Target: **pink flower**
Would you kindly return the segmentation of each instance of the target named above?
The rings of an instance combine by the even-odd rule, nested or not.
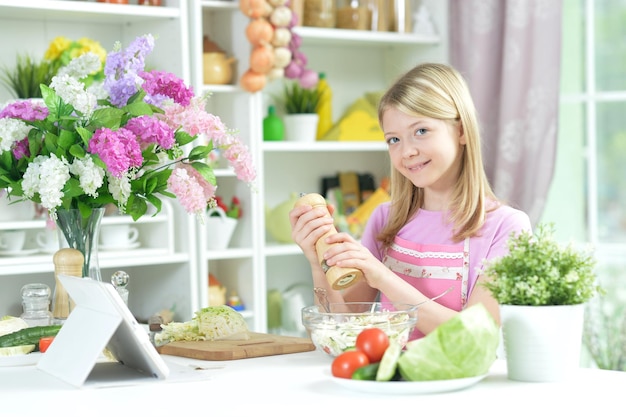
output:
[[[125,127],[136,135],[142,149],[146,148],[151,144],[156,144],[165,149],[171,149],[175,141],[174,136],[174,131],[163,121],[150,116],[144,115],[129,120]]]
[[[29,142],[27,138],[25,138],[17,142],[15,142],[12,150],[14,157],[18,160],[25,157],[29,157],[30,155]]]
[[[164,100],[168,98],[181,105],[187,106],[194,95],[192,88],[186,86],[182,80],[171,73],[162,71],[152,71],[148,72],[142,71],[138,74],[144,79],[143,88],[150,97],[146,97],[146,101],[156,105],[161,105]]]
[[[143,161],[139,144],[136,140],[134,133],[127,129],[121,128],[116,131],[106,128],[97,129],[89,143],[88,148],[88,152],[98,155],[101,160],[105,163],[109,172],[114,176],[119,178],[131,168],[136,167],[140,167]]]
[[[222,155],[229,161],[229,163],[233,168],[238,179],[250,183],[256,179],[256,173],[253,168],[252,159],[247,147],[235,137],[231,136],[233,140],[229,146],[224,150]]]
[[[194,97],[186,107],[178,104],[173,104],[165,108],[165,114],[162,116],[168,124],[174,129],[181,128],[193,137],[202,133],[207,135],[211,139],[218,140],[227,136],[227,128],[218,116],[206,112],[205,107],[205,101],[199,97]]]
[[[8,117],[9,118],[17,118],[26,121],[44,120],[48,116],[49,112],[48,108],[44,104],[30,100],[20,100],[11,103],[4,107],[0,113],[0,118]]]
[[[217,187],[208,182],[193,168],[189,165],[180,163],[173,169],[168,181],[168,188],[178,199],[180,203],[188,213],[201,213],[206,209],[207,205],[213,198]]]

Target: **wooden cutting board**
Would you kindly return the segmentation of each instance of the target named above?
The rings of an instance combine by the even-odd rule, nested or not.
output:
[[[251,332],[249,340],[189,341],[172,342],[157,348],[158,353],[202,360],[230,360],[303,352],[315,350],[315,346],[309,338],[304,338]]]

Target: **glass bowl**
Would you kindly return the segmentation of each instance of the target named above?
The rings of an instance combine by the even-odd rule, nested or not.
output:
[[[302,309],[302,323],[307,330],[315,346],[334,358],[343,352],[354,348],[357,336],[365,328],[378,327],[385,331],[390,339],[394,339],[404,347],[409,339],[410,334],[417,322],[417,305],[412,305],[387,302],[353,302],[349,303],[330,303],[327,310],[319,305],[309,306]]]

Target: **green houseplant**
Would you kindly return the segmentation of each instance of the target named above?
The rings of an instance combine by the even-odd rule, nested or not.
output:
[[[596,261],[590,249],[577,249],[571,244],[562,246],[554,239],[554,224],[539,224],[534,233],[527,231],[510,237],[508,243],[509,253],[485,264],[483,272],[488,279],[483,285],[489,290],[500,305],[500,310],[509,379],[533,382],[555,381],[564,379],[579,365],[584,317],[585,303],[603,291],[597,283],[595,269]]]
[[[49,85],[56,72],[56,68],[51,61],[45,60],[38,61],[27,55],[17,55],[15,68],[3,67],[0,77],[0,81],[13,96],[18,99],[41,98],[42,96],[40,84]]]
[[[485,266],[484,273],[493,279],[483,284],[500,304],[535,306],[583,304],[599,292],[595,270],[595,259],[590,250],[577,250],[572,244],[564,246],[554,239],[554,224],[539,224],[535,233],[523,232],[511,237],[508,242],[509,253]]]
[[[285,115],[283,119],[285,127],[285,139],[293,141],[310,142],[315,140],[317,133],[317,127],[319,120],[319,115],[315,112],[319,103],[321,93],[318,86],[310,88],[305,88],[296,82],[285,83],[282,97],[280,99]]]
[[[298,114],[315,113],[320,99],[321,93],[318,87],[308,88],[304,88],[298,82],[285,83],[283,94],[283,103],[286,114]]]

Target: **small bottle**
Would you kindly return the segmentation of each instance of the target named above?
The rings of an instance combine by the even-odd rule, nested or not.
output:
[[[129,290],[126,288],[129,282],[129,275],[124,271],[118,271],[113,274],[111,278],[111,282],[114,287],[126,305],[128,305]]]
[[[320,90],[320,97],[316,111],[319,116],[316,138],[318,141],[333,127],[332,114],[332,90],[326,79],[326,74],[322,72],[323,73],[319,73],[318,89]]]
[[[268,114],[263,120],[263,141],[280,141],[284,139],[284,125],[282,120],[276,115],[276,111],[275,106],[270,105],[268,109]]]
[[[49,326],[52,322],[52,314],[49,308],[50,304],[51,289],[46,284],[38,283],[31,283],[23,286],[21,291],[23,310],[21,317],[30,327],[39,326]]]

